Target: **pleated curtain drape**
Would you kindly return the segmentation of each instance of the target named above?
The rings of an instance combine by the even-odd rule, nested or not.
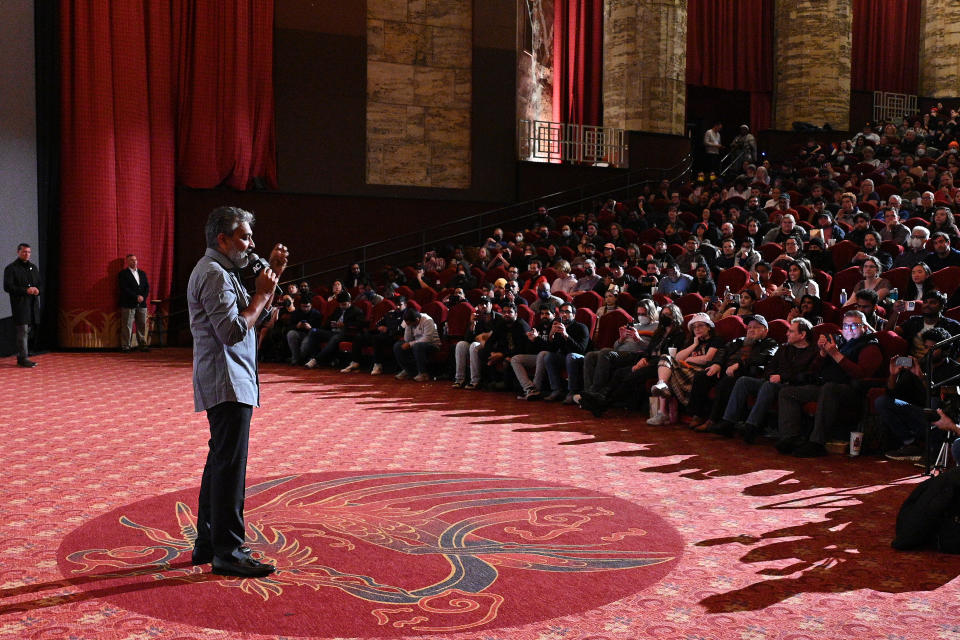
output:
[[[273,0],[237,0],[227,3],[180,0],[60,0],[61,93],[61,198],[60,341],[62,346],[105,347],[116,345],[116,272],[125,253],[136,253],[151,282],[151,297],[166,298],[172,290],[175,184],[205,189],[225,185],[238,189],[251,188],[255,177],[275,188],[276,179],[272,66],[273,52]]]

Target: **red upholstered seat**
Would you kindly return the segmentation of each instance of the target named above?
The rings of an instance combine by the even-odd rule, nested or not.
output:
[[[590,309],[585,307],[583,308],[577,308],[575,320],[587,326],[588,331],[588,335],[594,335],[598,321],[595,313]]]
[[[685,315],[701,312],[705,309],[705,299],[697,293],[687,293],[680,297],[676,302],[677,305]]]
[[[768,336],[772,338],[782,345],[786,340],[789,323],[784,319],[779,318],[771,321],[768,320],[769,327]]]
[[[448,310],[446,324],[446,334],[452,338],[461,338],[466,334],[474,312],[474,307],[468,302],[461,302]]]
[[[833,279],[831,301],[834,305],[840,306],[840,296],[842,291],[845,290],[849,300],[853,295],[853,288],[863,277],[859,268],[855,266],[850,266],[836,273]]]
[[[715,330],[716,334],[729,341],[746,335],[746,327],[741,316],[733,315],[721,319],[716,324]]]
[[[731,292],[737,293],[741,291],[746,285],[749,280],[750,273],[745,269],[739,266],[735,266],[730,268],[722,270],[719,274],[716,281],[716,287],[719,294],[725,291],[726,287],[729,287]]]
[[[619,337],[619,328],[632,322],[632,317],[622,309],[616,309],[599,317],[599,326],[597,332],[597,339],[592,348],[595,349],[610,348]]]
[[[594,291],[584,291],[576,294],[573,299],[573,303],[578,309],[582,308],[586,308],[594,312],[598,309],[603,302],[603,298],[599,294]]]

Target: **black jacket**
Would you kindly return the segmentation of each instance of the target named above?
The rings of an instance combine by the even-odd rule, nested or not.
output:
[[[146,274],[143,270],[137,270],[139,281],[139,285],[131,272],[129,268],[123,268],[118,275],[119,307],[129,309],[140,307],[146,307],[149,294],[149,285]],[[143,302],[138,302],[137,297],[142,296]]]
[[[529,331],[530,327],[525,321],[518,319],[509,324],[502,318],[495,323],[490,337],[486,342],[483,349],[483,359],[486,360],[491,353],[502,353],[509,357],[523,352],[528,341],[525,334]]]
[[[4,273],[4,290],[9,293],[14,325],[33,324],[40,324],[40,311],[39,296],[30,295],[26,292],[29,287],[36,287],[43,293],[43,286],[39,271],[36,265],[30,261],[24,262],[18,258],[6,267]]]
[[[737,370],[736,375],[741,376],[761,377],[766,365],[778,350],[778,344],[773,338],[767,337],[748,347],[745,343],[746,337],[740,337],[726,344],[724,348],[719,350],[712,363],[720,365],[724,370],[735,363],[739,362],[741,366]]]

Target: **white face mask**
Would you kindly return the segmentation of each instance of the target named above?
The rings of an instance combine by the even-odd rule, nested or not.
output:
[[[645,326],[651,323],[651,321],[649,317],[645,315],[641,316],[639,316],[638,315],[636,324],[642,325]]]
[[[562,236],[565,237],[570,237],[571,233],[571,231],[569,230],[563,230],[562,232]]]
[[[926,242],[923,238],[911,237],[908,239],[908,243],[911,248],[917,249],[925,247]]]

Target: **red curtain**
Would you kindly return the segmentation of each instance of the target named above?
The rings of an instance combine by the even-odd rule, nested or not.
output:
[[[591,125],[600,125],[602,118],[602,57],[603,35],[603,0],[556,0],[554,20],[553,120],[557,122]]]
[[[273,49],[273,0],[232,0],[228,2],[197,2],[193,0],[177,0],[173,3],[178,7],[176,42],[178,72],[177,173],[178,182],[189,187],[205,188],[224,183],[236,189],[250,189],[254,177],[263,177],[269,186],[276,187],[273,87],[272,83]]]
[[[921,22],[921,0],[853,0],[853,15],[851,77],[851,88],[855,91],[886,91],[910,94],[917,94],[919,73],[919,46]]]
[[[174,198],[175,180],[192,187],[214,187],[223,183],[242,189],[250,186],[254,176],[263,176],[268,185],[275,186],[272,77],[272,28],[273,0],[238,0],[230,3],[231,13],[217,9],[229,3],[198,3],[187,0],[61,0],[61,300],[60,337],[62,346],[98,347],[116,345],[116,274],[126,253],[136,253],[151,282],[151,297],[166,298],[172,291]]]
[[[751,129],[756,132],[770,127],[773,83],[773,0],[689,0],[687,10],[687,55],[686,82],[691,85],[749,92],[751,96]]]

